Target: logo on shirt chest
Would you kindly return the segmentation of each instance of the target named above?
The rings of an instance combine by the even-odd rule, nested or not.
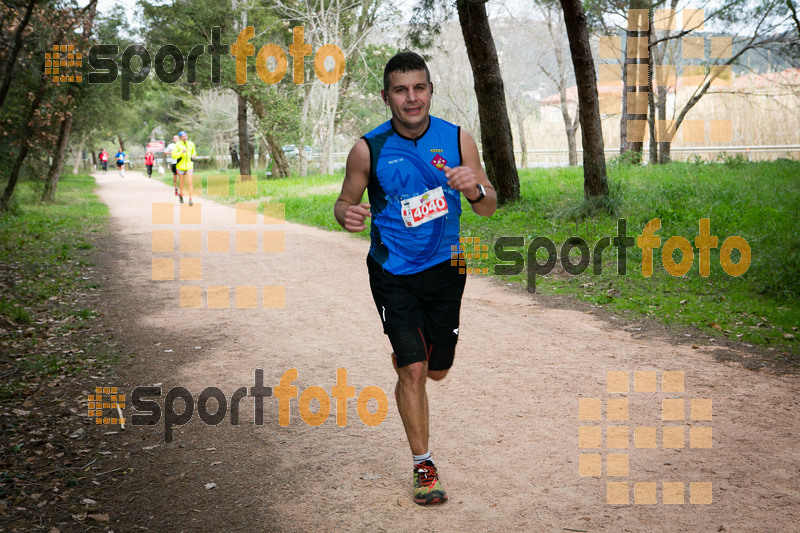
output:
[[[437,169],[442,170],[446,164],[448,162],[441,155],[437,153],[435,157],[432,159],[431,164],[437,168]]]

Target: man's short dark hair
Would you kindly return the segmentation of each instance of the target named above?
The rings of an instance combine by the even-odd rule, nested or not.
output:
[[[430,83],[430,73],[425,61],[419,54],[408,51],[406,52],[401,52],[392,57],[387,63],[384,70],[383,81],[383,85],[384,91],[388,91],[389,87],[389,75],[394,72],[399,72],[403,73],[413,71],[424,70],[426,74],[428,83]]]

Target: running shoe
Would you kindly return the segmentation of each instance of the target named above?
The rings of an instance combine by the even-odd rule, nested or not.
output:
[[[182,195],[179,195],[179,199],[180,203],[184,203],[184,200]]]
[[[438,477],[437,469],[431,461],[426,461],[422,463],[414,465],[413,475],[414,481],[414,502],[420,505],[439,503],[443,503],[448,499],[444,489]]]
[[[189,206],[193,206],[193,203],[192,198],[190,198],[188,204]]]

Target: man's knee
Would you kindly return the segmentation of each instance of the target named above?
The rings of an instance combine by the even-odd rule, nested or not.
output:
[[[430,354],[428,368],[428,376],[437,381],[443,379],[447,372],[452,366],[454,360],[456,345],[454,344],[433,343]]]
[[[435,381],[440,381],[445,378],[449,370],[428,370],[428,378],[432,379]]]
[[[427,370],[427,362],[416,362],[398,368],[398,372],[399,382],[404,386],[416,387],[423,386],[423,388],[428,373]]]

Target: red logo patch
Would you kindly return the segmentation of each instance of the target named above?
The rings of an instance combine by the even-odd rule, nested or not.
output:
[[[437,154],[436,155],[431,162],[432,166],[433,164],[437,169],[442,170],[446,164],[447,162],[441,155]]]

